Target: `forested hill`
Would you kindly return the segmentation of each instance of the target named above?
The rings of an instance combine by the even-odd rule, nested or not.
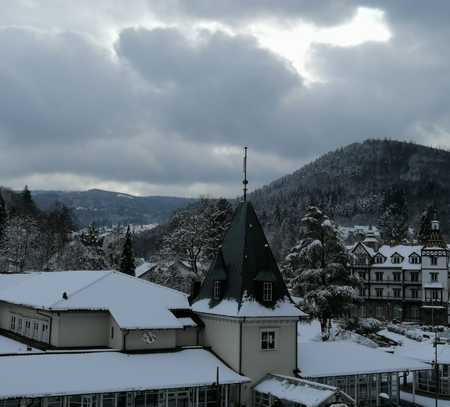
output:
[[[106,226],[118,224],[137,224],[141,225],[157,223],[161,223],[167,221],[174,210],[185,206],[194,201],[193,199],[173,197],[153,196],[145,196],[143,197],[120,193],[95,189],[84,191],[32,191],[33,198],[39,208],[43,210],[49,209],[57,202],[61,203],[71,209],[81,227],[86,226],[93,222],[100,226]]]
[[[386,140],[369,140],[362,143],[356,143],[326,154],[295,172],[253,192],[250,197],[258,212],[269,236],[277,252],[282,252],[285,246],[291,244],[290,238],[298,227],[300,217],[307,206],[312,204],[320,207],[333,219],[343,225],[366,224],[376,224],[380,213],[385,192],[391,188],[403,188],[407,202],[409,223],[415,228],[422,212],[428,204],[435,204],[438,209],[444,233],[450,235],[449,213],[450,209],[450,152],[411,143]]]

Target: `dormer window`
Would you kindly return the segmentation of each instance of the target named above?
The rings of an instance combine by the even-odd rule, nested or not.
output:
[[[272,282],[266,282],[268,281],[264,282],[263,283],[263,301],[268,302],[272,301],[273,295],[273,287]]]
[[[215,300],[219,300],[221,297],[221,291],[222,285],[220,280],[216,280],[215,282],[214,280],[213,297]]]
[[[376,255],[374,259],[374,260],[376,264],[381,264],[385,262],[383,261],[385,261],[383,256],[379,254],[380,255]]]
[[[399,264],[401,263],[403,259],[400,255],[396,254],[394,254],[391,258],[392,263],[395,264]]]
[[[421,259],[419,255],[414,254],[412,255],[411,255],[409,259],[411,264],[419,264],[421,263]]]

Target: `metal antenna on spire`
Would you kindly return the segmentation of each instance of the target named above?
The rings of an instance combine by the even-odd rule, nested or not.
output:
[[[243,191],[244,193],[243,198],[244,202],[246,202],[247,196],[247,192],[248,188],[247,187],[248,183],[247,176],[247,152],[248,148],[246,145],[244,148],[243,168],[243,182],[242,180],[243,186]]]

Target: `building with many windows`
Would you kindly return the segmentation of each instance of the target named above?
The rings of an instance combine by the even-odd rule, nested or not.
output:
[[[441,237],[438,221],[432,221],[432,235],[424,245],[379,245],[377,239],[370,235],[363,241],[350,248],[353,259],[352,268],[354,273],[358,273],[365,285],[360,289],[360,299],[359,312],[361,316],[390,320],[419,321],[426,323],[448,324],[447,310],[448,306],[448,278],[449,262],[448,247]]]

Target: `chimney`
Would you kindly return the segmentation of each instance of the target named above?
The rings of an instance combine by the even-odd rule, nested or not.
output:
[[[197,280],[198,279],[193,279],[191,285],[191,292],[189,298],[189,302],[192,303],[193,301],[198,295],[200,291],[201,285],[201,281]]]

